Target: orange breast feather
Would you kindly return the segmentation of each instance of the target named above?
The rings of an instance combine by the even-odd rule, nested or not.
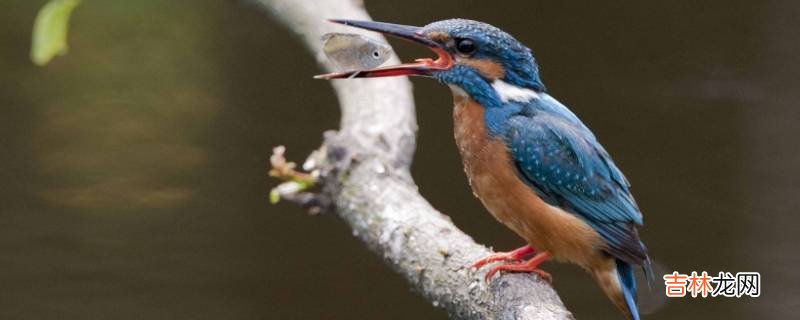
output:
[[[519,178],[506,145],[500,138],[490,136],[486,129],[484,119],[484,108],[471,99],[454,93],[455,106],[454,113],[454,134],[471,187],[474,193],[495,218],[518,234],[539,251],[548,251],[555,259],[573,262],[585,267],[598,262],[603,258],[600,250],[603,243],[600,236],[587,224],[574,215],[546,203],[525,183]]]

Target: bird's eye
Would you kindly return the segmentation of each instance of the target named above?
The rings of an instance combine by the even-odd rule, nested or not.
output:
[[[456,50],[460,53],[466,55],[472,54],[476,50],[476,46],[474,42],[472,40],[468,39],[461,39],[457,41],[456,46]]]

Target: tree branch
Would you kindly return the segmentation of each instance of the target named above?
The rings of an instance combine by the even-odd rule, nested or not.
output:
[[[406,77],[357,79],[332,82],[342,108],[341,131],[327,133],[322,147],[309,158],[303,169],[318,172],[322,193],[315,195],[327,199],[315,203],[327,203],[352,227],[353,233],[373,251],[382,256],[389,266],[406,278],[412,286],[436,307],[444,307],[452,318],[467,319],[568,319],[573,318],[549,284],[536,276],[525,274],[508,274],[498,277],[488,287],[483,281],[484,271],[474,272],[468,270],[469,263],[490,254],[489,250],[455,227],[449,217],[438,212],[419,194],[410,174],[409,169],[415,147],[416,123],[411,85]],[[300,37],[325,70],[332,69],[321,53],[321,35],[328,32],[366,32],[329,23],[326,18],[371,19],[357,0],[253,0]],[[309,197],[305,194],[299,202],[307,204]],[[398,57],[392,57],[388,63],[399,63]],[[382,39],[382,36],[372,33],[371,37]]]

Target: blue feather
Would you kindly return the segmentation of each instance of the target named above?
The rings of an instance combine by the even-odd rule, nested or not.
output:
[[[485,120],[491,134],[502,137],[507,143],[521,177],[543,200],[578,216],[595,229],[605,241],[610,254],[629,263],[639,265],[646,259],[646,251],[638,237],[635,226],[643,224],[642,215],[630,192],[627,180],[588,128],[567,108],[548,95],[540,93],[541,98],[525,103],[506,103],[503,108],[486,108]]]
[[[640,318],[637,303],[637,287],[633,269],[631,265],[621,260],[617,259],[616,261],[617,271],[622,292],[629,311],[631,314],[633,320],[639,320]]]

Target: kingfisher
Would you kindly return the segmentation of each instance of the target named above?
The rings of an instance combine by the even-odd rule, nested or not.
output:
[[[513,251],[493,254],[473,263],[475,269],[497,262],[486,274],[486,282],[499,272],[531,272],[551,282],[551,276],[538,266],[549,259],[576,264],[589,272],[615,306],[629,319],[639,319],[635,268],[642,267],[648,280],[652,277],[647,249],[639,237],[637,227],[643,224],[642,214],[631,193],[629,182],[588,127],[564,105],[548,94],[532,51],[506,32],[486,23],[463,19],[450,19],[431,23],[422,27],[370,21],[330,20],[335,23],[383,33],[424,45],[433,51],[438,57],[418,59],[414,62],[359,71],[333,73],[317,76],[322,79],[361,78],[396,76],[429,76],[450,87],[454,99],[454,135],[471,188],[489,212],[499,221],[526,241],[526,245]]]

